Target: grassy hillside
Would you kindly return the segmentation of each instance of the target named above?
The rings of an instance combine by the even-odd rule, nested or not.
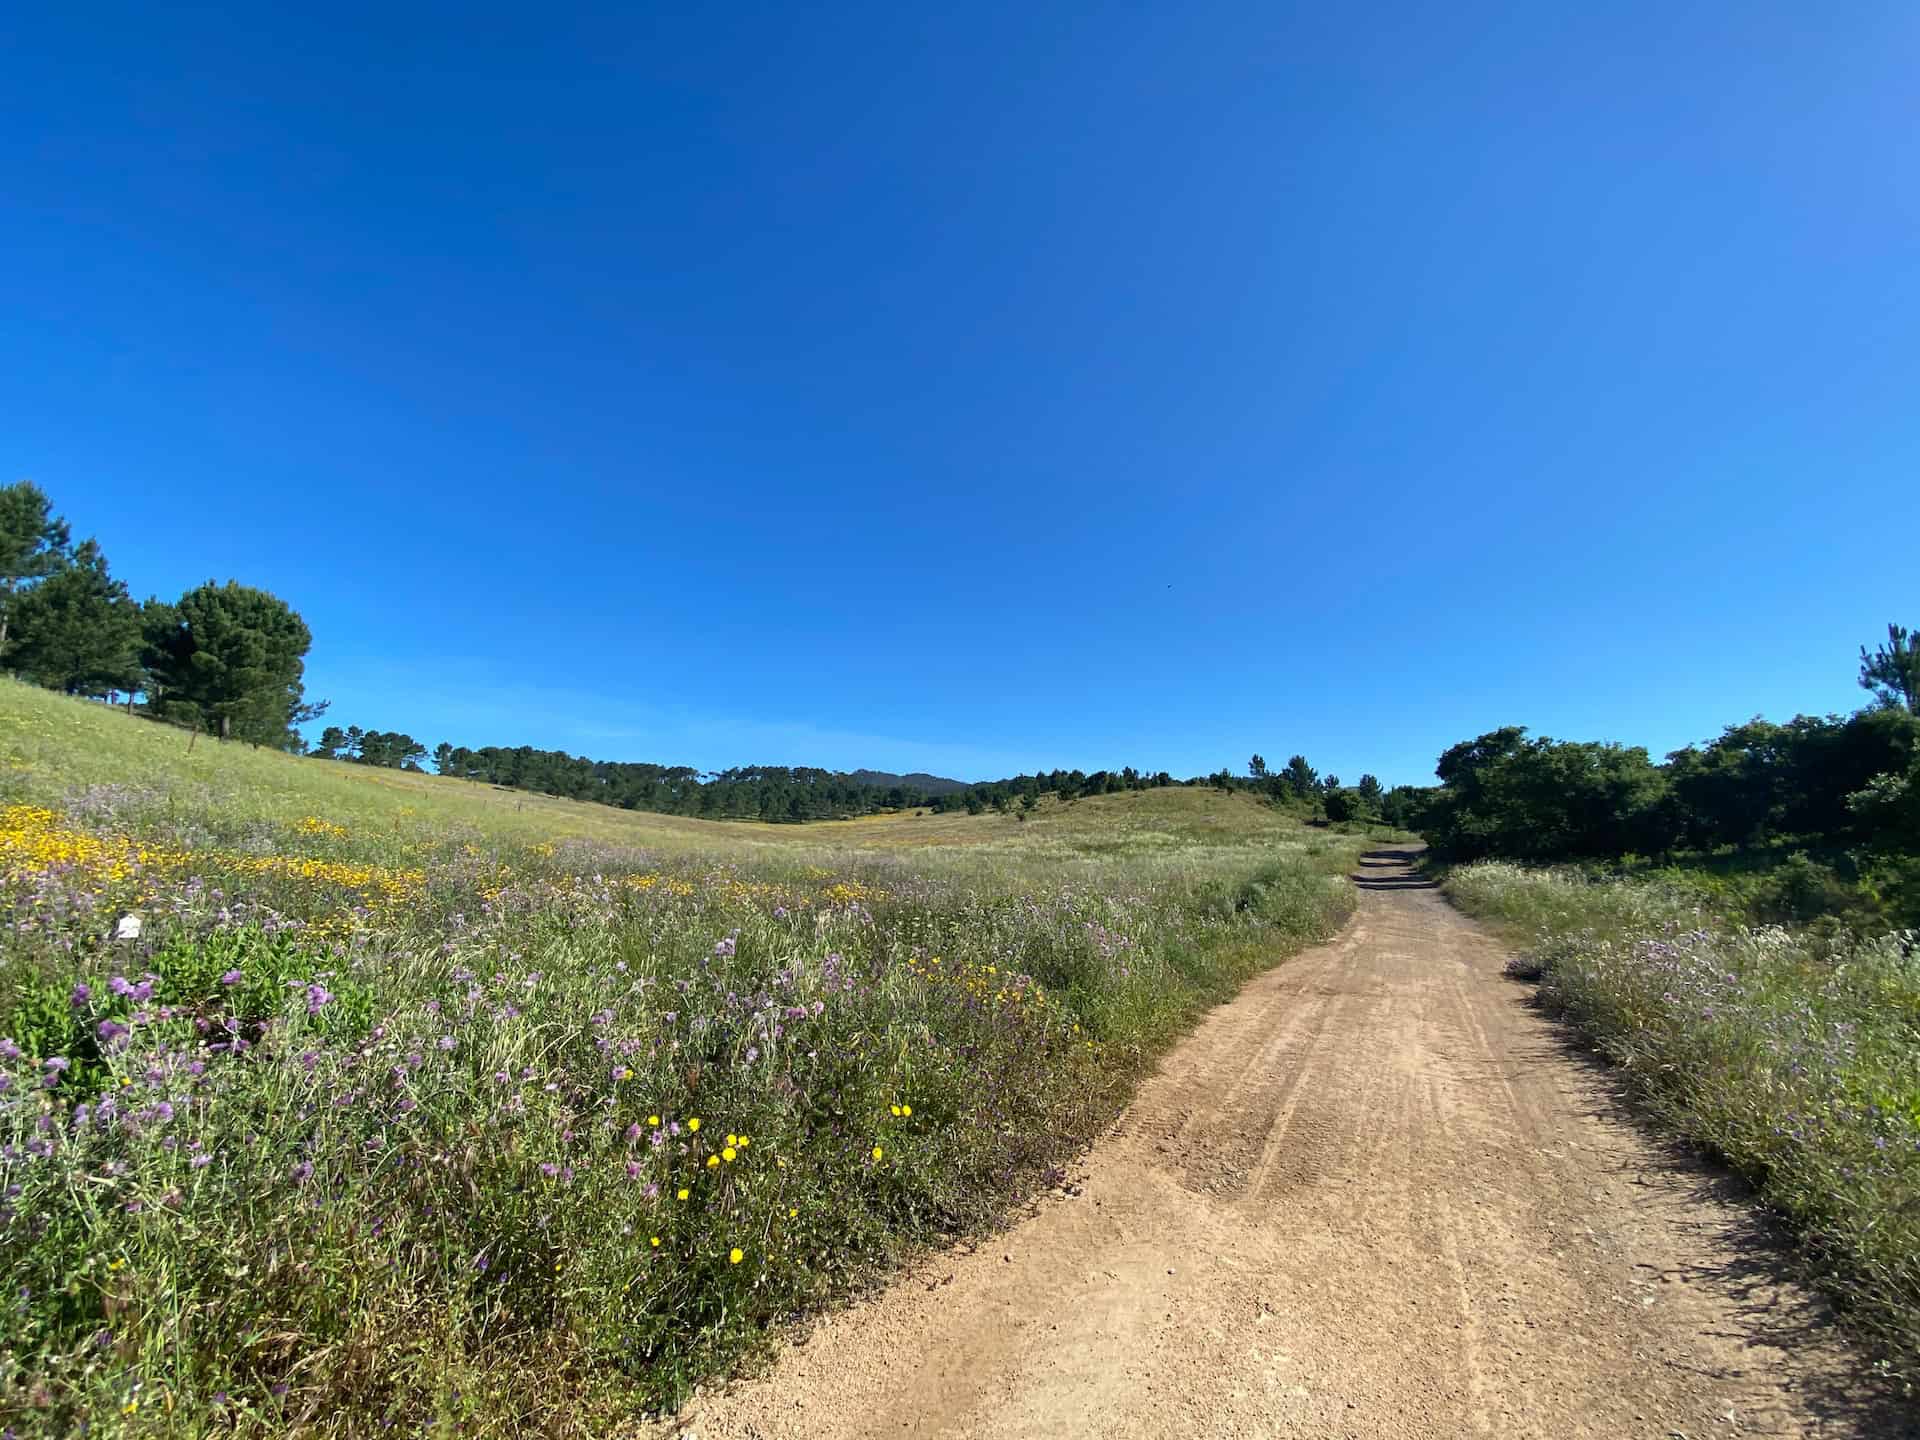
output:
[[[902,811],[803,826],[705,820],[570,801],[463,780],[300,757],[200,738],[190,746],[183,732],[95,704],[76,702],[42,689],[0,678],[0,796],[43,803],[98,784],[150,789],[180,810],[290,824],[309,814],[331,815],[341,825],[397,834],[427,833],[443,839],[450,830],[471,830],[496,841],[590,839],[676,852],[829,845],[858,849],[1007,843],[1025,849],[1041,839],[1090,850],[1178,845],[1189,842],[1254,843],[1281,836],[1298,838],[1299,826],[1250,795],[1180,787],[1091,797],[1064,805],[1049,799],[1024,822],[1009,815]]]
[[[1030,817],[900,814],[805,828],[705,822],[562,802],[478,785],[225,747],[22,686],[0,685],[0,1265],[23,1298],[0,1314],[0,1423],[18,1434],[328,1433],[590,1434],[732,1362],[776,1324],[843,1295],[918,1242],[995,1223],[1109,1121],[1144,1067],[1199,1011],[1347,914],[1354,839],[1303,830],[1245,796],[1164,789],[1044,806]]]

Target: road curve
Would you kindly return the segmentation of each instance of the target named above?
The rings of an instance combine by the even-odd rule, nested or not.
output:
[[[1176,1048],[1076,1174],[1078,1194],[1052,1200],[989,1245],[930,1257],[874,1301],[823,1321],[803,1344],[784,1348],[769,1375],[696,1400],[670,1428],[709,1440],[926,1436],[1017,1437],[1893,1436],[1911,1434],[1906,1416],[1861,1385],[1862,1365],[1833,1334],[1825,1305],[1782,1278],[1779,1254],[1738,1183],[1646,1136],[1625,1116],[1606,1071],[1574,1054],[1502,971],[1504,951],[1405,867],[1403,853],[1383,850],[1362,860],[1360,913],[1342,936],[1259,977]]]

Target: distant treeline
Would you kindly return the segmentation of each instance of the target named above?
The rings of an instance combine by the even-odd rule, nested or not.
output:
[[[1345,785],[1337,774],[1320,775],[1303,755],[1295,754],[1281,770],[1271,770],[1263,756],[1257,753],[1250,758],[1246,777],[1236,776],[1224,768],[1201,781],[1226,790],[1243,789],[1266,795],[1272,803],[1310,819],[1322,817],[1335,821],[1402,823],[1396,814],[1405,807],[1399,804],[1400,790],[1386,791],[1373,774],[1363,774],[1353,786]]]
[[[1503,727],[1449,748],[1437,763],[1438,786],[1401,793],[1402,822],[1424,833],[1437,851],[1451,859],[1505,858],[1546,861],[1806,851],[1803,870],[1813,863],[1873,892],[1888,914],[1920,916],[1920,639],[1901,626],[1890,626],[1886,644],[1861,652],[1859,680],[1876,703],[1851,715],[1798,716],[1783,725],[1756,718],[1730,727],[1708,744],[1684,747],[1656,764],[1644,747],[1530,737],[1522,726]]]
[[[706,772],[687,766],[601,760],[527,746],[470,748],[443,742],[432,749],[405,733],[328,726],[310,752],[311,756],[398,769],[424,770],[426,761],[441,775],[619,807],[708,818],[789,822],[850,817],[887,810],[924,809],[935,812],[1033,809],[1040,796],[1051,793],[1065,799],[1176,783],[1167,772],[1149,776],[1130,767],[1115,771],[1061,770],[978,784],[920,774],[903,776],[877,771],[838,772],[820,768],[759,765]]]
[[[1223,771],[1179,781],[1167,771],[1058,769],[974,784],[922,774],[903,776],[877,771],[838,772],[819,768],[758,765],[705,773],[693,767],[601,760],[527,746],[470,748],[443,742],[432,749],[405,733],[329,726],[309,753],[314,757],[424,772],[426,761],[440,775],[619,807],[706,818],[793,822],[850,817],[890,810],[997,812],[1025,817],[1047,796],[1065,802],[1111,793],[1184,785],[1255,791],[1310,818],[1371,819],[1392,808],[1392,799],[1370,774],[1349,789],[1332,774],[1322,779],[1303,757],[1295,756],[1286,770],[1271,773],[1258,755],[1244,778]]]

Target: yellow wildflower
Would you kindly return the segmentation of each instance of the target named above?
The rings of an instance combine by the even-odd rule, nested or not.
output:
[[[657,1127],[661,1122],[659,1114],[649,1116],[647,1121],[648,1125]]]
[[[657,1248],[662,1244],[661,1236],[655,1235],[651,1237],[650,1243],[652,1247]]]
[[[737,1158],[737,1150],[731,1145],[724,1148],[721,1153],[722,1157],[726,1162],[731,1163]]]
[[[881,1146],[876,1145],[871,1151],[873,1160],[877,1162],[882,1160],[885,1152]]]
[[[712,1168],[718,1166],[720,1162],[720,1158],[716,1155],[709,1155],[706,1162],[708,1168]]]
[[[691,1117],[688,1122],[688,1128],[690,1132],[696,1132],[700,1129],[701,1123],[699,1117]]]
[[[729,1263],[738,1265],[744,1258],[744,1252],[741,1248],[735,1247],[730,1251],[729,1258]]]
[[[690,1194],[690,1189],[683,1187],[677,1191],[677,1200],[683,1202],[688,1201]]]

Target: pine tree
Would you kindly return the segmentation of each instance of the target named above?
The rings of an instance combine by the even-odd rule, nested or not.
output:
[[[13,598],[11,619],[16,623],[12,663],[19,674],[36,683],[75,694],[101,695],[111,690],[138,688],[142,616],[123,583],[111,578],[104,555],[90,538],[75,551],[70,562]]]
[[[306,624],[285,602],[266,592],[232,582],[219,586],[210,581],[184,595],[174,608],[179,623],[162,637],[157,672],[165,696],[163,714],[195,722],[223,738],[241,738],[256,744],[283,746],[303,696],[303,661],[312,639]]]
[[[1294,794],[1303,798],[1313,796],[1318,790],[1318,774],[1301,754],[1291,757],[1283,774],[1287,784]]]
[[[1888,626],[1888,643],[1870,652],[1862,646],[1859,683],[1887,705],[1904,705],[1911,713],[1920,714],[1920,635],[1896,624]]]
[[[4,656],[14,623],[16,605],[33,584],[56,572],[66,563],[71,537],[67,521],[52,514],[49,498],[32,482],[23,481],[0,488],[0,656]]]

